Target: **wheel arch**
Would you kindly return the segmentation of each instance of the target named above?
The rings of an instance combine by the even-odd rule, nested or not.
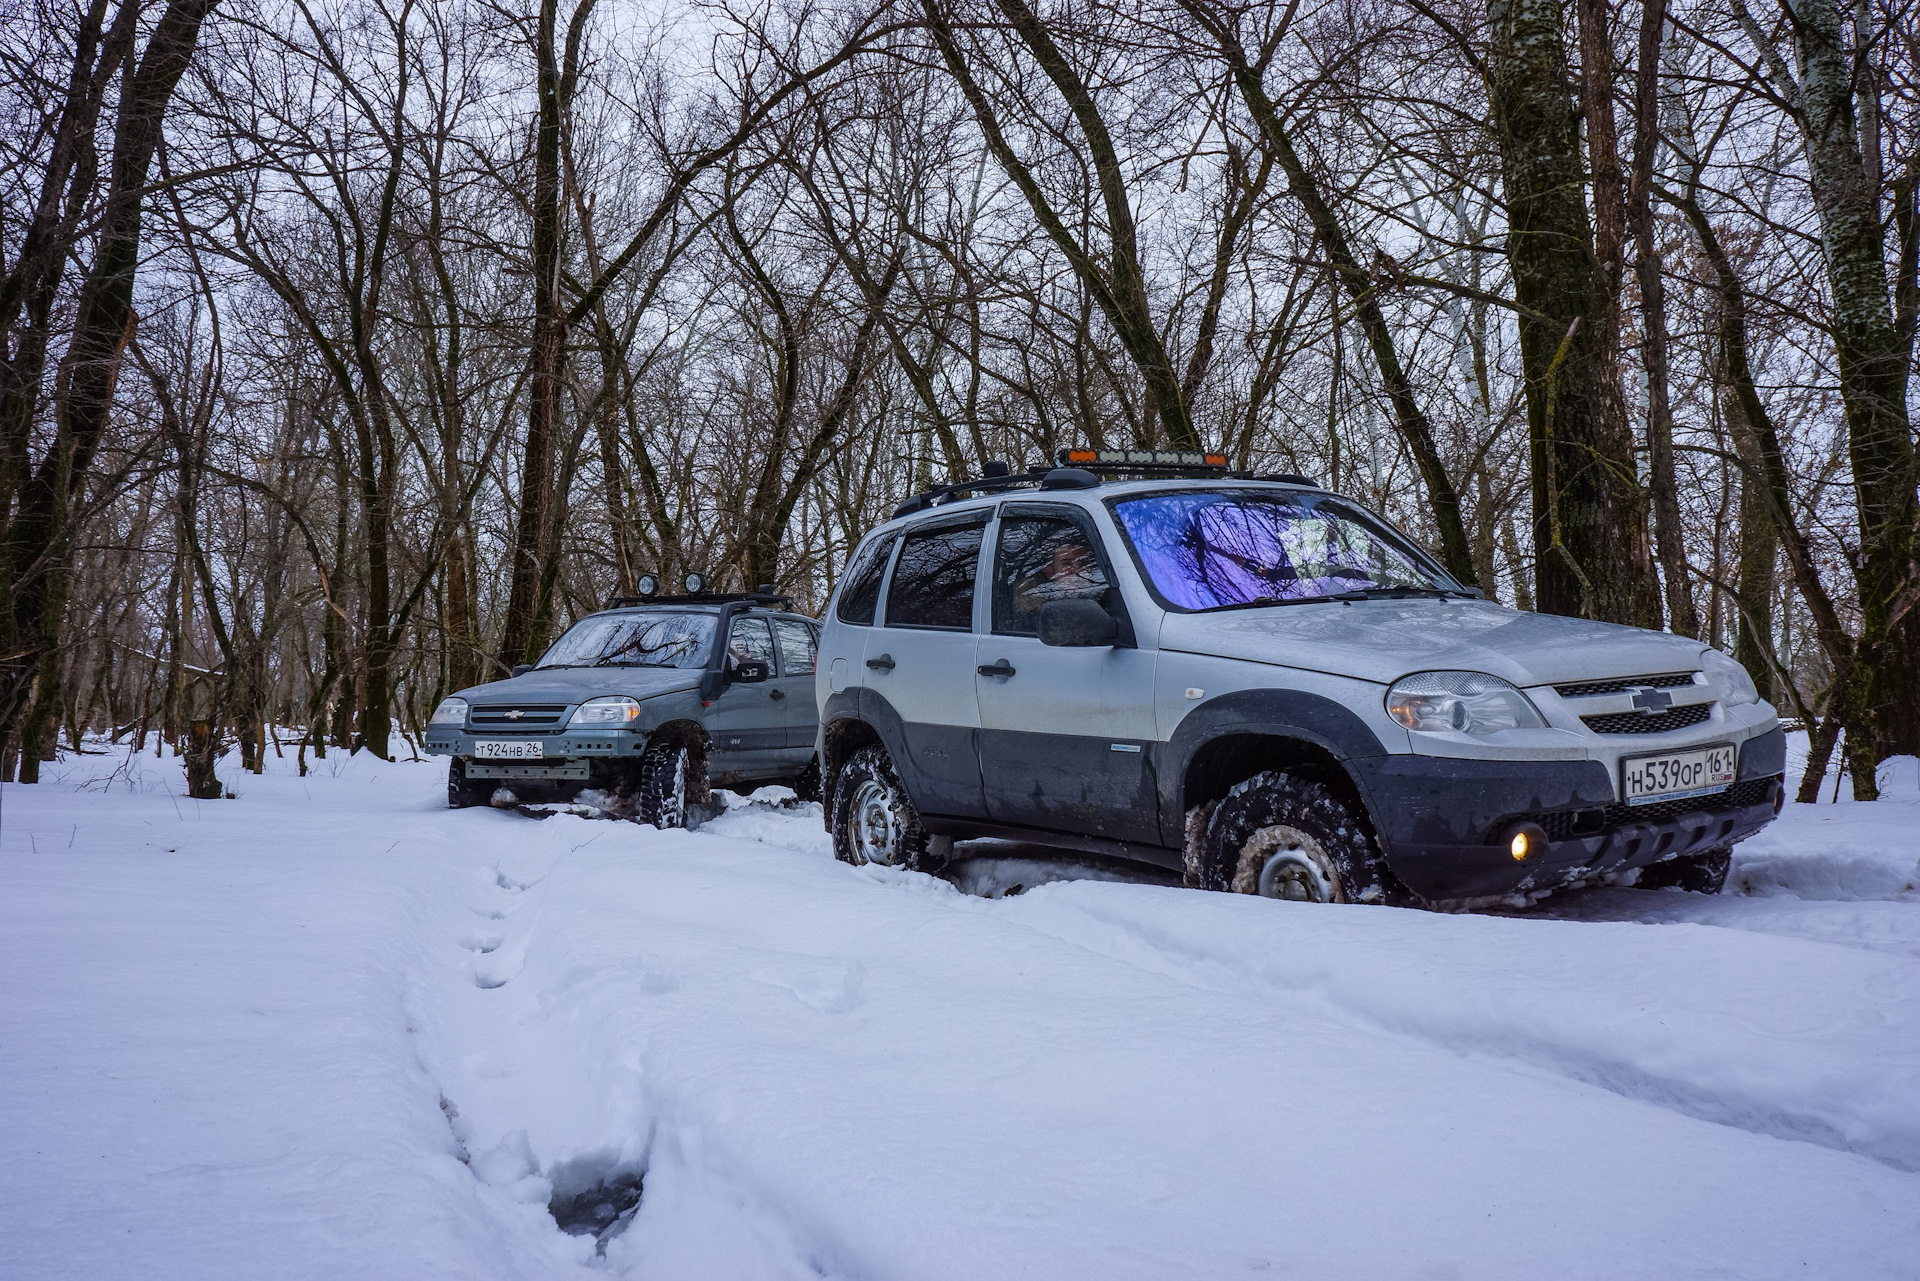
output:
[[[1235,785],[1264,770],[1281,770],[1302,774],[1323,783],[1353,805],[1357,814],[1374,827],[1371,796],[1352,761],[1386,754],[1382,742],[1351,709],[1323,695],[1287,690],[1247,690],[1221,696],[1198,706],[1184,718],[1168,745],[1167,762],[1161,776],[1162,831],[1170,846],[1185,846],[1188,812],[1224,797]]]

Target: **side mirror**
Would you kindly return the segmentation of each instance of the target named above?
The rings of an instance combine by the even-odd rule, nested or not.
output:
[[[728,674],[731,681],[737,683],[758,683],[767,681],[771,675],[770,665],[762,661],[747,660],[731,663]]]
[[[523,664],[514,665],[511,671],[511,676],[515,678],[519,677],[533,670],[533,664]]]
[[[1037,613],[1038,638],[1044,645],[1062,647],[1112,646],[1120,636],[1118,622],[1107,610],[1094,601],[1085,599],[1066,599],[1046,602]]]

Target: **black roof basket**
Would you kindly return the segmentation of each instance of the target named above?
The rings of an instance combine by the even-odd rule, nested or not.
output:
[[[723,605],[731,603],[744,603],[793,609],[790,596],[766,590],[742,593],[705,593],[674,595],[630,596],[612,596],[604,608],[608,609],[655,605]]]

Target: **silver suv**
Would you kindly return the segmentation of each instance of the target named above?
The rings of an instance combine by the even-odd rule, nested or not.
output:
[[[584,617],[553,643],[537,664],[516,668],[511,678],[462,690],[439,703],[424,735],[428,753],[450,756],[448,802],[455,808],[510,801],[570,801],[591,790],[605,809],[663,827],[687,827],[710,802],[710,785],[789,784],[806,798],[816,794],[814,671],[819,625],[784,608],[786,600],[769,592],[747,594],[621,598],[612,609]]]
[[[1258,478],[1226,471],[1217,457],[1076,451],[1056,468],[947,486],[912,499],[860,544],[826,614],[817,680],[827,824],[842,859],[932,868],[958,838],[1001,835],[1181,869],[1188,885],[1303,900],[1473,906],[1640,868],[1638,883],[1717,892],[1734,843],[1771,822],[1783,797],[1784,733],[1744,669],[1714,648],[1668,634],[1506,608],[1461,585],[1381,517],[1300,477]]]

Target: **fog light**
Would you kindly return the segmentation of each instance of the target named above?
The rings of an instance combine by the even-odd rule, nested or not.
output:
[[[1507,846],[1511,856],[1515,861],[1523,862],[1538,855],[1547,848],[1548,838],[1543,828],[1534,823],[1521,823],[1508,830]]]

